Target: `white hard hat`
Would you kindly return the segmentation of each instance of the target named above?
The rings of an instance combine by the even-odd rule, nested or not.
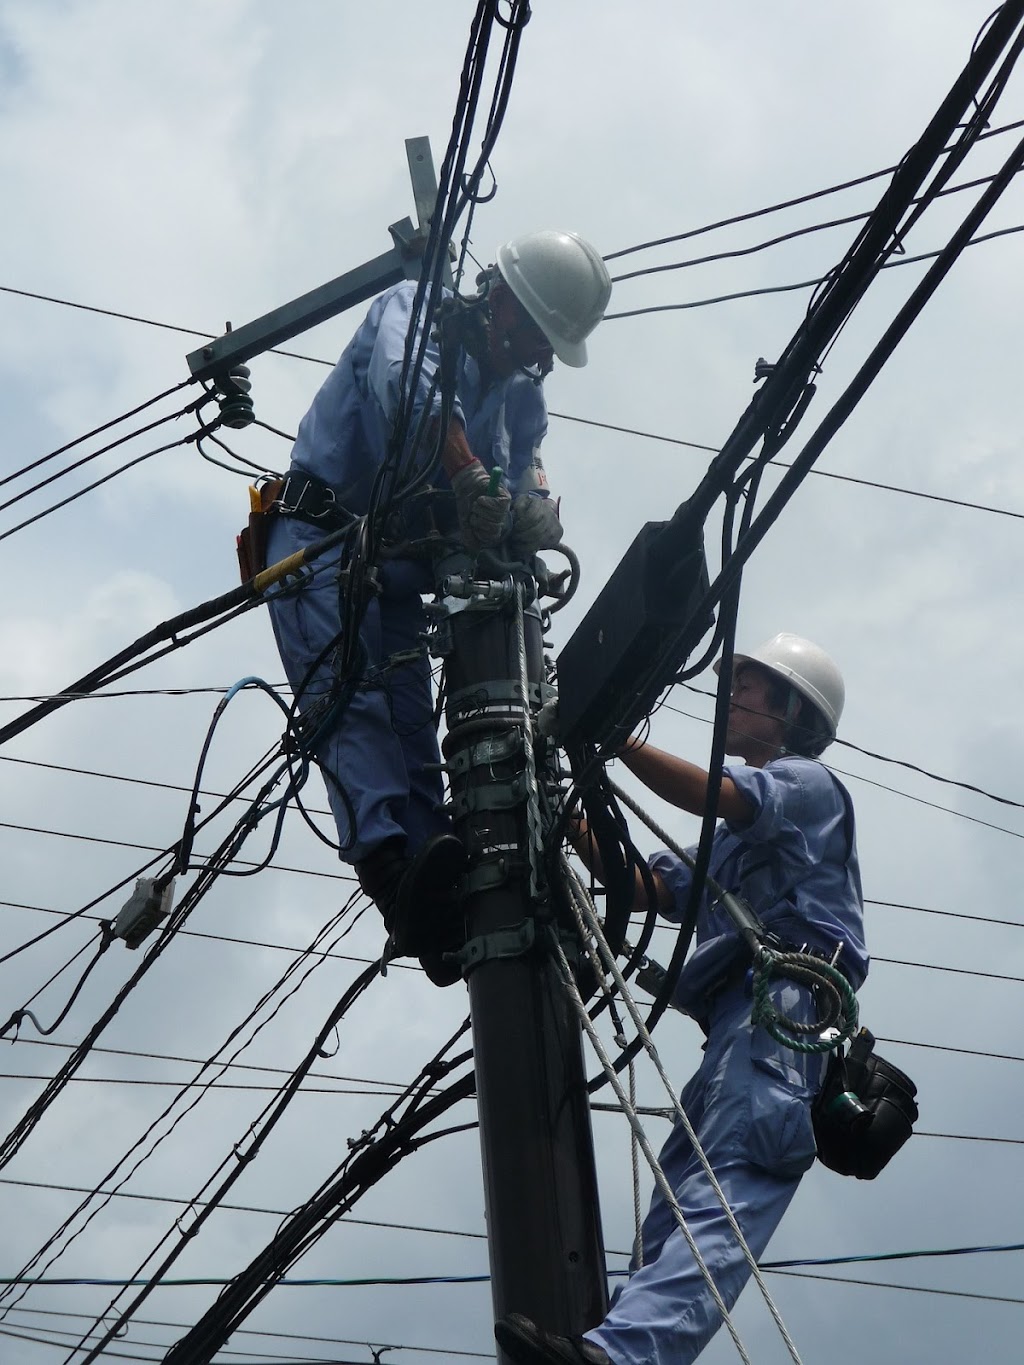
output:
[[[829,740],[835,737],[845,700],[845,685],[841,674],[833,659],[819,646],[801,637],[787,633],[780,633],[747,653],[734,653],[734,665],[749,662],[754,663],[787,682],[793,689],[815,706],[826,723]],[[715,663],[715,673],[719,672],[720,663]]]
[[[547,337],[558,359],[570,367],[579,368],[587,364],[585,339],[599,323],[607,307],[611,292],[611,281],[601,256],[592,245],[575,233],[545,230],[512,239],[497,252],[497,265],[502,277],[516,298]]]

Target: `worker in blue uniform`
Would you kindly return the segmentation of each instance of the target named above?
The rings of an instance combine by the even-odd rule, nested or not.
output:
[[[441,433],[440,351],[436,333],[428,336],[408,430],[434,426],[421,448],[392,449],[401,405],[403,366],[410,331],[422,341],[422,319],[413,316],[416,285],[403,281],[377,298],[299,426],[287,479],[270,520],[266,557],[272,564],[368,512],[386,461],[404,460],[416,469],[442,449],[431,485],[454,494],[455,534],[471,552],[502,544],[506,554],[524,561],[562,539],[557,502],[551,497],[538,450],[548,427],[542,380],[556,357],[573,368],[587,364],[586,338],[601,319],[610,295],[609,275],[597,250],[576,234],[543,230],[514,239],[500,248],[495,265],[481,273],[475,299],[445,298],[460,322],[453,354],[445,357],[456,384],[450,421]],[[429,565],[385,543],[377,590],[358,628],[362,653],[360,682],[338,719],[317,736],[314,753],[324,773],[343,859],[355,865],[362,886],[384,915],[392,955],[433,953],[453,931],[452,900],[464,854],[445,814],[428,662],[421,637],[427,626],[420,595],[433,589]],[[338,577],[349,555],[340,548],[303,587],[271,600],[271,615],[279,651],[301,711],[312,717],[336,691],[332,653],[342,638],[344,604]]]
[[[726,750],[746,762],[725,767],[709,872],[721,886],[748,901],[768,929],[786,945],[834,960],[856,990],[868,969],[852,807],[847,792],[816,758],[836,734],[845,688],[836,664],[821,648],[795,635],[781,634],[746,655],[736,655]],[[755,1258],[761,1256],[816,1153],[810,1108],[824,1078],[825,1056],[791,1051],[751,1022],[751,959],[729,916],[705,889],[698,915],[695,947],[680,976],[674,1004],[699,1022],[707,1036],[702,1064],[681,1093],[681,1102]],[[522,1365],[685,1365],[696,1358],[721,1324],[721,1316],[670,1207],[657,1190],[642,1230],[642,1259],[614,1300],[605,1320],[580,1338],[557,1336],[515,1312],[496,1324],[498,1342]],[[661,1165],[723,1301],[731,1310],[751,1271],[682,1125],[677,1122],[660,1155]],[[703,814],[709,777],[704,769],[646,744],[632,743],[623,760],[654,793],[683,810]],[[691,871],[676,855],[663,851],[649,861],[661,913],[679,920],[691,887]],[[799,1023],[820,1018],[809,988],[778,980],[773,987],[772,1003]],[[601,868],[580,820],[573,842],[598,875]]]

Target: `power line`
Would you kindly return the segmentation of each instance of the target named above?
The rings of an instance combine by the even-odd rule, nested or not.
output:
[[[1016,1253],[1024,1251],[1024,1243],[1010,1243],[931,1249],[921,1249],[848,1256],[834,1256],[758,1262],[761,1269],[775,1273],[794,1273],[796,1267],[820,1267],[899,1260],[949,1258],[977,1255]],[[349,1277],[284,1277],[275,1281],[275,1287],[329,1287],[333,1288],[404,1287],[412,1285],[458,1285],[487,1283],[491,1279],[488,1273]],[[81,1285],[119,1287],[153,1283],[145,1280],[90,1277],[0,1277],[0,1284]],[[213,1277],[164,1278],[156,1282],[157,1287],[223,1286],[233,1283],[232,1279]],[[629,1276],[629,1269],[623,1268],[609,1273],[616,1277]],[[850,1282],[872,1284],[878,1282],[854,1280]]]
[[[1008,509],[889,484],[815,468],[809,472],[815,476],[858,485],[869,488],[989,513],[1016,519],[1024,519],[1024,513],[1012,511]],[[666,443],[718,454],[718,447],[683,439],[558,412],[548,411],[550,417]],[[7,292],[21,293],[28,297],[111,316],[141,324],[206,338],[214,335],[129,314],[125,314],[48,296],[10,289],[0,285],[0,290],[7,288]],[[273,348],[267,353],[286,356],[333,369],[335,361]],[[254,423],[286,439],[293,439],[287,434],[261,421]],[[775,459],[770,462],[775,467],[785,469],[791,467],[786,462]],[[809,287],[812,282],[806,284],[783,286],[784,290]],[[728,295],[725,299],[744,297],[746,295]],[[758,290],[753,293],[778,292],[771,290]],[[174,690],[168,690],[167,695],[175,695]],[[170,389],[167,393],[173,393],[177,389]],[[181,689],[187,692],[194,689]],[[615,316],[628,316],[624,314]]]
[[[651,305],[604,315],[604,322],[657,313],[673,311],[687,311],[743,299],[816,288],[830,280],[832,274],[808,280],[775,286],[768,286],[673,304]],[[883,263],[877,268],[885,270],[936,259],[943,254],[944,249],[904,256]],[[1024,223],[980,235],[963,244],[965,248],[1024,231]]]
[[[1024,833],[1004,827],[958,810],[950,808],[895,788],[858,774],[847,771],[832,765],[827,765],[834,771],[844,776],[899,796],[912,802],[940,811],[951,814],[961,819],[1019,839],[1024,839]]]
[[[366,965],[375,959],[310,948],[303,948],[272,942],[181,928],[175,932],[180,935],[224,943],[290,953],[296,955],[320,956],[334,960]],[[50,908],[0,900],[0,906],[28,910],[73,920],[79,918],[102,923],[103,917],[74,912],[68,913]],[[389,963],[389,970],[422,970],[418,965],[398,960]]]
[[[70,1193],[109,1195],[114,1198],[173,1205],[185,1208],[191,1205],[203,1205],[204,1201],[191,1198],[181,1198],[103,1189],[97,1191],[90,1187],[0,1177],[0,1184]],[[486,1241],[486,1233],[358,1218],[345,1214],[337,1220],[344,1223],[404,1232],[418,1232],[437,1235]],[[279,1217],[287,1217],[293,1211],[267,1207],[245,1205],[221,1201],[218,1207],[225,1210]],[[629,1255],[625,1251],[611,1254]]]
[[[874,1288],[901,1290],[906,1292],[955,1297],[979,1301],[1024,1304],[1024,1298],[994,1295],[958,1290],[910,1285],[812,1273],[794,1270],[776,1270],[771,1273],[805,1279]]]
[[[216,941],[298,954],[305,953],[366,965],[375,960],[358,956],[296,948],[272,942],[212,934],[194,930],[180,929],[179,934]],[[898,965],[1024,984],[1024,977],[896,959],[872,955],[872,962],[888,965]],[[885,901],[865,899],[865,904],[901,908],[985,923],[1023,927],[1009,921],[995,920]],[[56,915],[65,913],[52,909],[0,900],[0,906],[29,910]],[[421,970],[418,966],[397,961],[388,966],[416,971]],[[674,925],[656,925],[657,930],[667,933],[674,931]],[[92,921],[103,922],[102,916],[79,916]]]
[[[72,700],[105,700],[115,698],[154,696],[176,697],[198,695],[223,695],[230,691],[231,686],[210,686],[150,688],[127,689],[116,691],[70,693],[66,691],[55,693],[42,693],[0,696],[0,703],[29,702],[42,702],[66,697]],[[273,688],[280,693],[289,689],[289,683],[274,683]],[[61,769],[61,765],[48,765],[39,763],[35,766],[50,766]],[[21,759],[12,761],[31,762],[31,760]],[[79,771],[75,769],[64,769],[68,771]]]
[[[829,770],[858,781],[863,782],[908,800],[1009,835],[1024,840],[1024,833],[1007,828],[912,794],[838,767],[833,764],[826,764]],[[960,787],[1009,805],[1017,806],[1021,803],[999,797],[973,785],[942,777],[897,759],[888,759],[881,755],[872,755],[883,761],[909,768],[935,780]],[[661,701],[660,708],[707,725],[714,724],[709,718],[687,712],[672,705],[667,701]],[[690,687],[691,691],[700,692],[704,690]],[[837,739],[834,743],[841,744],[845,742]]]
[[[195,432],[187,436],[149,450],[125,463],[117,469],[96,480],[74,493],[17,524],[0,534],[0,542],[66,506],[139,464],[159,454],[194,442],[198,436]]]
[[[1024,922],[1009,920],[987,916],[974,915],[963,912],[953,912],[903,903],[875,899],[865,898],[864,905],[876,905],[881,907],[901,909],[943,917],[1014,928],[1024,928]]]
[[[182,1091],[197,1087],[209,1093],[220,1091],[269,1092],[277,1094],[280,1087],[250,1083],[222,1082],[205,1082],[198,1080],[168,1080],[151,1078],[72,1076],[69,1083],[116,1086],[172,1088]],[[301,1086],[296,1093],[300,1095],[304,1094],[385,1097],[395,1096],[403,1092],[397,1089],[327,1087]],[[17,1073],[0,1073],[0,1080],[52,1081],[53,1077],[47,1074]]]
[[[108,846],[157,853],[165,853],[169,851],[155,846],[103,837],[49,829],[0,821],[0,828],[46,836],[93,843]],[[273,863],[267,865],[268,869],[295,874],[356,883],[357,877],[314,869],[300,868]],[[239,858],[231,858],[230,864],[246,867],[262,867],[263,863]],[[203,866],[203,859],[198,859],[196,865]]]
[[[493,1352],[477,1352],[446,1348],[411,1345],[407,1343],[384,1343],[298,1333],[290,1333],[239,1327],[233,1335],[288,1340],[318,1342],[331,1344],[364,1346],[370,1349],[405,1350],[423,1353],[452,1355],[493,1360]],[[91,1314],[55,1309],[35,1309],[19,1307],[10,1311],[25,1315],[80,1319],[92,1318]],[[184,1328],[189,1324],[174,1321],[133,1318],[133,1324],[140,1326],[168,1327],[177,1329]]]
[[[769,249],[774,246],[837,227],[866,222],[872,216],[870,211],[850,214],[837,218],[796,228],[754,244],[717,252],[680,261],[645,267],[612,277],[612,284],[618,284],[636,278],[665,273],[752,255]],[[994,176],[990,175],[963,182],[939,190],[929,202],[990,184]],[[911,202],[918,204],[926,202],[920,198]]]
[[[142,1050],[96,1046],[91,1050],[94,1054],[199,1066],[207,1065],[209,1060],[175,1054],[158,1053]],[[367,1078],[314,1071],[310,1071],[306,1074],[309,1078],[364,1085],[382,1086],[401,1092],[405,1084],[379,1078]],[[251,1063],[218,1061],[217,1065],[221,1068],[250,1071],[270,1075],[291,1076],[291,1069]],[[47,1047],[71,1051],[74,1045],[58,1042],[52,1039],[22,1037],[16,1040],[20,1045]],[[312,949],[296,949],[295,952],[315,956],[331,956],[326,953],[318,953]],[[362,959],[344,959],[363,962]]]
[[[192,785],[177,784],[70,766],[0,754],[0,762],[8,762],[58,772],[86,776],[190,795],[195,791]],[[240,794],[235,795],[215,791],[211,789],[200,788],[194,793],[199,796],[225,801],[248,802],[248,798]],[[329,810],[313,808],[307,805],[306,809],[309,814],[330,816]],[[205,691],[227,691],[231,689],[211,689]],[[21,698],[20,700],[38,700],[34,698]]]
[[[844,191],[895,173],[901,167],[897,164],[825,188],[810,192],[751,211],[725,218],[697,228],[640,243],[603,256],[606,262],[645,250],[700,236],[719,229],[752,220]],[[1018,120],[980,133],[975,140],[978,142],[1024,127],[1024,120]]]
[[[144,325],[206,340],[215,339],[217,334],[163,322],[144,317],[48,295],[0,285],[0,291],[32,299]],[[334,362],[273,347],[268,353],[280,355],[334,368]],[[176,387],[180,388],[194,381],[190,379]]]
[[[1004,508],[965,500],[834,472],[815,467],[809,471],[810,475],[902,495],[1007,517],[1024,520],[1024,512],[1017,512]],[[567,414],[549,411],[548,415],[559,419],[665,443],[706,451],[717,454],[720,448],[679,438]],[[785,469],[791,468],[790,463],[774,458],[769,463],[770,467]]]
[[[191,380],[184,380],[129,410],[55,449],[15,471],[0,478],[0,487],[31,472],[78,445],[116,426],[161,401],[179,392],[189,384]],[[138,430],[134,434],[142,434]]]
[[[919,1048],[980,1058],[1024,1063],[1024,1055],[1011,1054],[912,1040],[878,1036],[878,1041],[887,1044]],[[96,1046],[91,1050],[96,1054],[192,1065],[203,1065],[202,1059],[170,1054]],[[400,1084],[379,1078],[366,1078],[315,1072],[308,1073],[310,1078],[369,1086],[386,1086],[397,1090]],[[292,1074],[285,1068],[237,1062],[219,1062],[222,1068],[286,1076]],[[74,1046],[49,1039],[22,1036],[16,1040],[18,1044],[70,1050]],[[357,1095],[369,1091],[356,1091]]]

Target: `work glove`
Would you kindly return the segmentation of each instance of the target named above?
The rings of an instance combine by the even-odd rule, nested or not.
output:
[[[467,549],[474,550],[493,547],[501,540],[506,531],[511,498],[507,490],[500,486],[491,493],[491,477],[479,460],[475,459],[451,477],[451,486],[455,495],[458,522]]]
[[[528,560],[540,550],[557,546],[563,537],[563,528],[559,520],[555,501],[551,498],[523,494],[516,497],[512,505],[512,528],[510,546],[514,558]]]

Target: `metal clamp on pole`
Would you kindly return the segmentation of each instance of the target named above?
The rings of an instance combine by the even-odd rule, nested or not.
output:
[[[534,921],[528,917],[516,925],[473,938],[458,953],[450,955],[461,965],[464,976],[484,962],[490,960],[523,956],[533,948],[536,938]]]

